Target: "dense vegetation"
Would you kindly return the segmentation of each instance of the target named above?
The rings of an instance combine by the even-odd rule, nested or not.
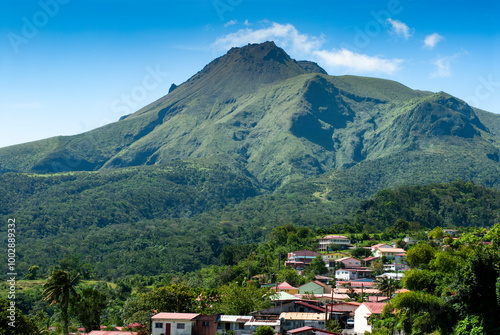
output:
[[[120,172],[43,176],[15,175],[16,184],[21,186],[14,193],[14,187],[10,188],[11,195],[17,192],[17,196],[2,198],[14,214],[21,229],[18,239],[18,271],[25,276],[31,266],[39,266],[41,275],[46,275],[59,260],[71,255],[79,258],[79,267],[85,268],[85,276],[113,280],[135,274],[150,275],[193,271],[212,264],[220,264],[220,255],[227,245],[261,243],[275,227],[289,223],[314,229],[320,234],[343,232],[373,234],[396,228],[401,232],[409,232],[414,227],[436,227],[491,226],[499,220],[500,192],[462,181],[445,184],[432,184],[424,186],[402,187],[380,191],[372,198],[363,202],[350,214],[339,215],[332,204],[307,194],[281,195],[262,195],[229,205],[220,202],[220,193],[234,193],[235,203],[238,192],[257,192],[248,180],[242,178],[239,184],[211,183],[220,175],[201,169],[200,178],[188,181],[193,193],[168,193],[175,190],[174,175],[167,168],[152,167],[148,174],[133,169]],[[122,188],[132,191],[116,194],[118,198],[101,198],[102,178],[112,179]],[[185,215],[186,205],[197,201],[200,208],[213,209],[194,216]],[[144,181],[141,193],[134,193],[126,184]],[[57,203],[48,203],[48,193],[62,200]],[[155,197],[152,190],[162,189],[165,198]],[[11,176],[3,176],[6,185]],[[134,177],[126,179],[120,177],[130,174]],[[195,206],[189,210],[196,214]],[[80,192],[73,192],[78,187]]]

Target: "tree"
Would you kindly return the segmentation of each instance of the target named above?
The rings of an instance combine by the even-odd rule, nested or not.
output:
[[[408,250],[406,258],[408,263],[412,268],[416,268],[422,266],[428,265],[431,260],[433,259],[437,251],[429,245],[425,243],[419,243]]]
[[[383,273],[384,271],[384,264],[382,260],[380,259],[378,259],[371,262],[370,269],[377,275],[379,275]]]
[[[0,334],[5,335],[35,335],[42,334],[35,322],[22,314],[21,310],[11,305],[11,301],[1,298],[0,301]]]
[[[273,328],[269,326],[265,325],[263,326],[259,326],[256,330],[255,335],[271,335],[275,334],[275,332]]]
[[[394,279],[389,277],[378,277],[376,281],[375,287],[388,297],[391,297],[395,290],[397,289],[398,285]]]
[[[310,270],[315,274],[318,275],[322,275],[328,273],[328,269],[326,266],[326,264],[323,260],[321,255],[318,255],[313,259],[309,265]]]
[[[32,265],[28,270],[28,274],[25,275],[25,279],[28,280],[34,280],[38,278],[39,267],[36,265]]]
[[[369,249],[361,248],[357,248],[353,250],[352,249],[351,255],[352,257],[357,258],[364,258],[368,257],[372,255],[371,251]]]
[[[184,285],[175,284],[170,286],[157,288],[150,292],[142,293],[134,297],[129,298],[126,302],[123,308],[123,318],[130,322],[147,323],[149,319],[149,314],[154,310],[169,312],[176,312],[180,313],[193,311],[196,307],[195,298],[196,300],[196,294],[194,290]]]
[[[72,280],[68,272],[61,270],[56,270],[51,275],[48,280],[44,285],[45,290],[43,292],[45,302],[46,301],[51,301],[51,306],[58,303],[61,310],[61,314],[63,322],[63,331],[65,335],[69,334],[68,326],[69,322],[68,308],[71,296],[76,296],[78,295],[75,288],[79,275],[76,275]]]
[[[277,281],[281,283],[286,281],[287,282],[291,285],[295,287],[299,286],[302,282],[303,281],[303,277],[298,274],[297,270],[291,267],[285,267],[284,269],[280,270],[277,277]]]
[[[220,288],[220,300],[219,311],[222,313],[232,315],[247,315],[253,311],[262,309],[270,306],[270,298],[272,294],[268,289],[262,288],[258,288],[253,282],[249,282],[239,285],[234,282]]]
[[[83,289],[77,297],[73,297],[71,309],[71,313],[76,316],[83,325],[87,333],[93,330],[100,330],[101,318],[101,313],[106,306],[106,295],[93,288],[88,287]]]

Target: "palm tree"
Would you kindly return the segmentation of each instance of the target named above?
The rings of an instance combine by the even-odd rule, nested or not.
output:
[[[393,278],[387,277],[378,277],[376,281],[375,287],[383,293],[388,297],[391,297],[391,295],[397,288],[397,284]]]
[[[63,321],[63,331],[65,335],[68,335],[69,331],[68,326],[69,321],[68,308],[71,296],[79,296],[75,290],[74,287],[79,276],[79,273],[75,278],[71,279],[69,273],[63,270],[56,270],[51,275],[48,280],[44,285],[45,290],[43,292],[44,297],[45,295],[44,301],[51,301],[51,306],[59,302]]]

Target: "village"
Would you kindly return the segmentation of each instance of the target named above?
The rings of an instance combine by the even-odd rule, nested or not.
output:
[[[318,252],[310,250],[300,250],[289,252],[283,266],[295,269],[299,275],[316,260],[321,259],[331,275],[316,275],[314,280],[296,287],[285,281],[271,284],[261,283],[261,287],[270,288],[272,307],[252,312],[247,315],[204,315],[197,313],[175,313],[168,311],[155,311],[151,313],[149,325],[132,324],[128,328],[116,327],[116,331],[105,330],[93,331],[87,335],[127,335],[131,334],[172,335],[238,335],[267,334],[257,330],[266,329],[270,334],[313,335],[365,334],[372,331],[372,319],[379,317],[388,301],[398,294],[410,291],[401,287],[400,281],[409,269],[406,259],[406,251],[395,244],[378,243],[364,248],[367,257],[357,258],[350,256],[353,250],[357,249],[345,235],[326,235],[318,240],[319,244]],[[457,239],[458,231],[453,229],[443,229],[437,241],[445,250],[444,235],[448,239]],[[407,237],[404,241],[407,247],[416,244],[418,240]],[[136,332],[124,331],[129,328],[138,329],[144,327],[142,331]],[[259,281],[263,276],[254,276],[254,280]],[[85,334],[83,327],[78,334]]]

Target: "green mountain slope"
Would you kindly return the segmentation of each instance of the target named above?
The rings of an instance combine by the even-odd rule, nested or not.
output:
[[[350,168],[361,162],[378,160],[384,157],[411,151],[433,154],[451,148],[454,154],[463,156],[468,154],[459,148],[472,145],[494,158],[499,148],[497,128],[500,120],[483,111],[480,118],[466,103],[444,93],[416,91],[393,81],[372,78],[348,76],[330,76],[314,63],[294,60],[271,42],[232,49],[225,55],[216,59],[191,78],[164,97],[116,123],[77,136],[61,137],[0,149],[0,168],[4,171],[35,172],[39,173],[103,169],[157,164],[180,160],[202,158],[225,162],[258,180],[265,189],[275,189],[294,180],[300,180],[327,172]],[[481,122],[482,118],[488,121],[488,128]]]

